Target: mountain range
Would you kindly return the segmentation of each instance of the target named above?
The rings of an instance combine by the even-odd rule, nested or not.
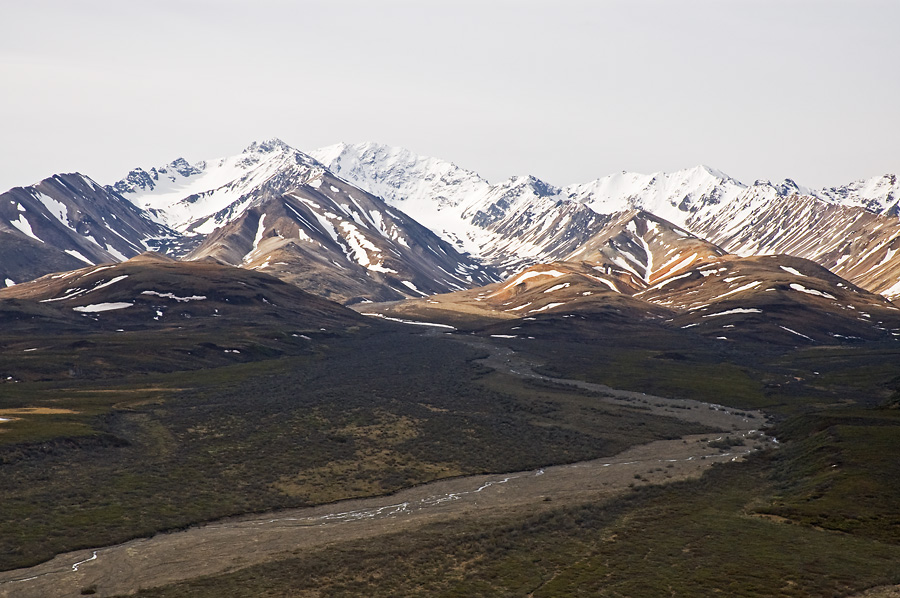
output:
[[[900,295],[900,263],[892,259],[899,248],[900,222],[897,217],[900,188],[896,175],[886,175],[829,189],[813,190],[788,180],[777,183],[759,180],[748,186],[706,165],[673,173],[639,174],[622,172],[582,184],[556,187],[533,177],[517,177],[492,185],[475,173],[434,158],[422,158],[406,150],[369,143],[351,145],[339,144],[312,153],[334,173],[385,198],[460,247],[502,270],[507,275],[526,265],[558,259],[581,245],[611,222],[606,216],[640,208],[738,255],[785,254],[810,259],[871,291],[893,298]]]
[[[207,261],[265,273],[338,303],[353,305],[408,300],[381,313],[420,313],[440,304],[442,313],[475,314],[484,322],[546,316],[565,311],[617,311],[726,339],[720,327],[742,328],[736,320],[756,322],[749,336],[821,342],[895,335],[899,325],[890,300],[900,297],[900,184],[893,174],[817,191],[791,181],[742,183],[706,165],[672,173],[610,175],[588,183],[558,187],[527,175],[493,184],[453,163],[378,144],[334,145],[305,154],[276,139],[250,145],[239,155],[192,164],[181,158],[162,166],[136,169],[105,187],[82,174],[58,174],[30,187],[17,187],[0,196],[0,278],[10,287],[54,272],[128,260],[149,250],[188,262]]]

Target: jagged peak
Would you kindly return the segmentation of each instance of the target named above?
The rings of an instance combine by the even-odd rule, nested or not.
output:
[[[371,161],[380,161],[382,165],[391,166],[399,165],[406,167],[417,165],[436,169],[443,172],[456,171],[483,181],[485,179],[474,171],[459,166],[452,161],[437,157],[420,154],[406,147],[386,144],[372,141],[363,141],[355,143],[342,142],[314,150],[309,154],[325,165],[331,165],[345,156],[352,155],[362,160]]]
[[[531,187],[540,196],[547,196],[558,195],[562,190],[540,179],[533,175],[519,175],[513,176],[498,185],[498,187],[502,187],[510,189],[525,187]]]
[[[242,151],[243,154],[256,153],[264,153],[298,151],[280,139],[274,137],[269,139],[260,141],[254,141]]]

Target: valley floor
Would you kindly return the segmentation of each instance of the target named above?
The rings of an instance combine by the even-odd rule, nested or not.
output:
[[[433,523],[458,519],[489,520],[511,516],[521,516],[563,506],[602,501],[638,486],[695,478],[716,463],[737,461],[750,452],[776,446],[778,442],[756,431],[765,421],[761,413],[737,411],[696,401],[671,400],[578,381],[555,379],[535,374],[526,360],[509,349],[474,338],[467,341],[490,354],[480,361],[493,369],[551,384],[561,384],[603,393],[602,402],[638,406],[655,415],[669,416],[722,430],[721,434],[692,435],[635,446],[613,457],[507,474],[471,476],[433,482],[383,497],[346,501],[322,506],[281,511],[226,520],[108,547],[69,552],[37,566],[0,573],[0,597],[43,598],[77,596],[86,590],[101,596],[123,594],[205,576],[220,574],[347,541],[391,534]],[[731,449],[717,443],[727,436],[735,442]]]
[[[682,439],[658,441],[630,449],[614,457],[514,473],[466,477],[436,482],[384,497],[347,501],[317,507],[287,510],[222,521],[109,547],[66,553],[35,567],[0,573],[0,596],[12,598],[63,598],[80,595],[88,587],[99,596],[123,594],[209,575],[215,575],[344,542],[405,531],[431,523],[467,518],[469,522],[530,514],[551,508],[602,501],[641,484],[654,484],[696,478],[714,464],[738,460],[756,448],[742,445],[724,453],[708,445],[708,436],[692,435]],[[732,434],[743,439],[753,433],[745,429]],[[755,446],[772,446],[769,438]]]

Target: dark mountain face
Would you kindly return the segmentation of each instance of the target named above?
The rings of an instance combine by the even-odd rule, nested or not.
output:
[[[56,272],[76,269],[84,265],[83,261],[42,242],[26,236],[6,231],[0,231],[0,287],[8,286],[32,280],[49,272]]]
[[[158,254],[146,253],[121,263],[90,267],[63,273],[47,275],[36,280],[0,290],[0,309],[5,309],[11,301],[20,307],[25,302],[56,313],[56,319],[88,323],[89,327],[114,327],[127,325],[145,328],[197,326],[205,322],[218,326],[243,322],[257,324],[281,322],[316,330],[325,327],[358,325],[364,320],[354,312],[261,272],[220,264],[210,260],[190,262],[177,261]]]
[[[119,195],[109,191],[81,174],[64,174],[54,176],[30,187],[18,187],[0,195],[0,234],[4,258],[0,263],[0,275],[16,282],[22,282],[46,273],[88,264],[110,263],[127,259],[178,236],[174,231],[156,222],[147,214]]]

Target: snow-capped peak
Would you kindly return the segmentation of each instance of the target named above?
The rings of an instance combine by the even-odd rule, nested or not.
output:
[[[735,198],[745,190],[746,186],[721,171],[703,165],[670,173],[660,172],[647,175],[627,172],[607,176],[588,183],[571,185],[564,188],[565,195],[571,200],[587,205],[596,212],[607,214],[633,209],[643,209],[681,226],[685,224],[692,214],[709,206],[726,203]]]
[[[242,154],[255,153],[270,153],[278,151],[283,152],[295,152],[297,151],[279,138],[271,138],[271,139],[260,141],[254,141],[243,150]]]
[[[462,213],[469,207],[479,202],[493,187],[476,173],[459,167],[451,162],[437,158],[420,156],[407,149],[370,142],[354,144],[341,143],[316,150],[310,153],[330,171],[351,183],[386,200],[461,249],[477,253],[478,243],[471,238],[472,227],[462,219]]]
[[[900,200],[900,182],[896,174],[885,174],[885,175],[857,181],[843,186],[822,189],[817,195],[837,202],[846,205],[860,206],[877,213],[888,213],[892,215],[900,215],[900,208],[898,204]]]
[[[158,220],[182,232],[190,231],[208,233],[248,206],[263,186],[272,186],[285,191],[291,186],[304,183],[323,169],[315,159],[278,139],[271,139],[260,142],[253,142],[238,155],[202,161],[192,165],[180,158],[164,166],[147,169],[137,168],[111,187],[133,203],[155,215]]]

